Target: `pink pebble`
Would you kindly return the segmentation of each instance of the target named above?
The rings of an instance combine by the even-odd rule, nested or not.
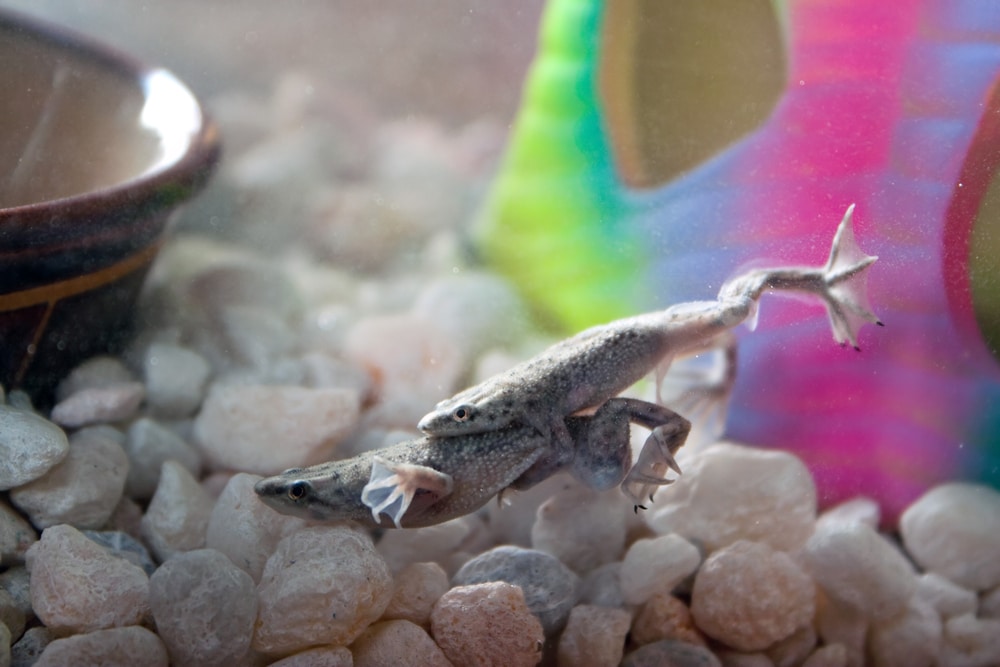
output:
[[[26,563],[31,576],[31,601],[36,614],[45,625],[56,631],[85,632],[140,623],[149,613],[149,581],[144,571],[126,560],[114,556],[70,526],[63,524],[45,529],[38,543],[28,549]]]
[[[138,665],[145,667],[167,667],[168,663],[167,651],[159,638],[152,632],[142,627],[131,626],[97,631],[54,640],[47,645],[34,667],[66,667],[72,665],[99,665],[103,667],[134,667]]]
[[[544,635],[541,624],[528,608],[520,587],[497,581],[453,588],[439,599],[431,614],[432,633],[436,642],[455,665],[510,667],[532,667],[541,660]]]

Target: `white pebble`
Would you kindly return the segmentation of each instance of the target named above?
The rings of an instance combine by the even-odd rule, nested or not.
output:
[[[875,621],[887,620],[902,612],[916,589],[916,576],[911,565],[888,541],[866,525],[858,523],[828,523],[817,530],[803,549],[802,558],[807,569],[828,597]]]
[[[63,430],[53,423],[31,412],[0,404],[0,491],[4,491],[27,483],[39,478],[65,458],[69,449],[68,439]]]
[[[240,386],[214,384],[194,424],[195,438],[211,466],[268,475],[292,467],[306,466],[332,459],[336,445],[354,430],[359,418],[360,403],[358,393],[345,389],[313,389],[291,386]]]
[[[257,613],[256,591],[253,580],[222,554],[210,549],[202,549],[178,555],[162,565],[150,578],[150,604],[158,633],[166,645],[174,666],[224,667],[245,662]]]
[[[932,488],[903,512],[900,521],[900,529],[906,549],[923,569],[937,573],[966,588],[978,591],[988,590],[1000,584],[1000,491],[984,486],[964,483],[951,483]]]
[[[818,648],[802,663],[802,667],[848,667],[848,652],[843,644],[828,644]]]
[[[545,639],[541,624],[528,608],[521,587],[504,582],[496,581],[487,583],[452,588],[439,599],[432,612],[431,626],[434,639],[454,665],[468,665],[506,667],[534,667],[542,658],[542,649]]]
[[[942,621],[937,612],[926,602],[914,596],[903,613],[890,621],[873,625],[869,635],[868,644],[872,667],[935,667],[938,663],[942,634]]]
[[[430,320],[412,315],[387,315],[367,318],[358,322],[348,334],[345,344],[345,354],[354,362],[371,371],[378,383],[376,390],[382,402],[406,406],[405,412],[390,415],[379,412],[380,420],[378,425],[391,428],[411,428],[434,402],[453,393],[464,364],[460,349]]]
[[[792,635],[798,628],[811,623],[815,609],[815,586],[812,581],[787,554],[774,550],[767,544],[739,541],[711,554],[698,571],[692,593],[691,612],[699,629],[720,642],[742,651],[754,651],[764,649]]]
[[[832,521],[837,521],[853,523],[862,523],[874,529],[878,529],[881,516],[881,509],[877,502],[870,498],[864,497],[856,497],[829,508],[820,515],[817,520],[817,526]]]
[[[280,514],[261,502],[253,490],[254,485],[261,477],[244,473],[238,473],[230,478],[211,511],[207,529],[206,546],[227,555],[234,564],[248,573],[255,582],[259,582],[266,563],[282,538],[302,528],[305,524],[304,520]]]
[[[166,649],[156,634],[143,627],[132,626],[101,630],[54,640],[47,645],[34,667],[65,667],[69,665],[99,665],[103,667],[134,667],[139,664],[145,667],[168,667],[168,657]]]
[[[451,554],[461,550],[462,545],[473,535],[474,517],[461,517],[441,524],[415,529],[388,531],[379,541],[377,548],[392,572],[398,572],[411,563],[420,562],[445,562]]]
[[[409,621],[403,620],[389,620],[372,625],[357,638],[351,647],[355,667],[384,667],[392,665],[419,665],[423,667],[452,667],[451,663],[423,628]]]
[[[210,369],[208,362],[201,356],[192,350],[168,343],[153,343],[147,349],[142,360],[147,403],[151,411],[156,415],[167,418],[181,418],[189,416],[196,411],[204,395],[206,383],[209,377]]]
[[[51,420],[64,427],[76,428],[92,424],[123,421],[132,418],[136,413],[145,396],[145,390],[141,382],[116,383],[103,387],[92,387],[79,390],[54,406],[51,413]]]
[[[802,546],[813,531],[816,515],[816,491],[812,476],[801,460],[786,452],[764,450],[722,443],[706,448],[703,454],[686,464],[684,474],[674,483],[658,491],[653,505],[647,515],[647,522],[659,534],[675,532],[690,540],[702,543],[708,553],[741,539],[766,543],[779,551],[792,551]]]
[[[436,562],[410,564],[395,576],[393,595],[382,617],[387,620],[406,620],[421,626],[428,626],[431,611],[435,603],[449,588],[447,573]]]
[[[0,560],[6,563],[23,560],[24,555],[28,548],[38,540],[37,535],[34,528],[19,514],[12,509],[4,500],[0,498]]]
[[[151,419],[143,417],[133,422],[128,430],[125,448],[130,464],[125,489],[127,495],[133,499],[145,500],[153,496],[159,481],[160,470],[164,462],[172,459],[183,465],[193,476],[198,476],[201,468],[201,457],[199,452],[174,432]]]
[[[974,592],[959,586],[939,575],[932,572],[928,572],[920,575],[917,582],[916,596],[931,605],[941,616],[945,618],[964,614],[975,613],[977,608],[977,597]]]
[[[865,660],[865,652],[870,623],[869,619],[855,610],[820,594],[816,617],[816,627],[823,644],[828,645],[835,644],[844,647],[847,665],[851,667],[863,667]]]
[[[625,603],[621,588],[621,562],[615,562],[596,568],[585,575],[581,582],[580,589],[579,602],[582,603],[608,607],[624,607]]]
[[[622,594],[626,603],[636,605],[641,604],[657,593],[671,593],[675,587],[698,569],[702,559],[698,549],[679,535],[671,534],[655,538],[639,540],[632,544],[625,556],[620,573]]]
[[[776,667],[798,667],[810,654],[817,645],[817,634],[811,623],[800,627],[790,636],[768,647],[765,651]]]
[[[353,657],[349,649],[345,647],[333,647],[325,646],[323,647],[309,649],[299,652],[275,662],[269,663],[268,667],[354,667]]]
[[[551,555],[535,550],[503,545],[480,554],[467,562],[453,577],[452,582],[456,587],[496,581],[502,581],[518,586],[523,592],[526,603],[531,611],[538,617],[547,636],[554,637],[563,628],[569,613],[576,602],[579,583],[578,577]]]
[[[559,665],[569,667],[616,667],[622,660],[626,636],[629,631],[631,617],[628,611],[588,605],[580,605],[573,608],[558,643],[557,658]]]
[[[163,466],[159,485],[141,521],[141,534],[158,561],[163,562],[178,553],[205,547],[207,526],[214,502],[207,493],[183,466],[174,461],[167,461]]]
[[[124,559],[114,556],[70,526],[63,524],[46,529],[38,542],[29,549],[26,556],[26,564],[31,577],[31,604],[39,619],[49,628],[58,632],[91,632],[95,630],[140,623],[149,613],[149,582],[144,570]]]
[[[628,510],[626,504],[620,502],[621,496],[618,490],[601,494],[576,483],[568,483],[562,490],[547,500],[538,508],[536,520],[531,530],[531,544],[533,548],[552,554],[575,572],[584,573],[604,564],[620,560],[623,554],[626,535],[626,525],[622,518],[623,512]]]
[[[981,619],[969,614],[948,619],[944,626],[944,643],[941,650],[940,664],[950,667],[994,667],[1000,663],[1000,619]]]
[[[100,528],[106,524],[122,496],[128,469],[127,457],[121,446],[109,437],[104,429],[84,429],[73,434],[69,451],[65,459],[41,478],[12,490],[10,494],[11,502],[27,514],[36,527],[43,528],[66,522],[80,528]]]
[[[351,642],[369,625],[381,616],[392,595],[392,580],[388,569],[367,535],[347,527],[312,527],[306,528],[283,539],[267,562],[258,589],[259,612],[253,642],[254,649],[269,654],[286,654],[319,644],[345,645]]]
[[[82,390],[92,388],[100,388],[134,382],[135,378],[122,361],[116,357],[106,356],[97,356],[84,361],[72,370],[59,384],[56,391],[56,399],[60,402]]]

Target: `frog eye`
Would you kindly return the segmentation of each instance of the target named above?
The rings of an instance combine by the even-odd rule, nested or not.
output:
[[[287,493],[288,498],[293,501],[297,501],[306,496],[308,489],[308,484],[303,481],[296,481],[288,486]]]
[[[474,412],[474,407],[467,405],[463,405],[456,408],[452,413],[452,419],[456,422],[465,422],[471,419]]]

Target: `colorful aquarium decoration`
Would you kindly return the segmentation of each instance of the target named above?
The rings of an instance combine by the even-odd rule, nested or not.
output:
[[[525,86],[522,109],[483,219],[480,244],[489,260],[509,274],[547,321],[571,330],[652,308],[714,295],[724,280],[751,262],[813,263],[822,260],[833,223],[852,202],[859,245],[881,258],[870,274],[870,300],[887,328],[863,332],[860,353],[830,346],[823,311],[803,316],[802,308],[769,302],[760,317],[761,334],[741,340],[737,380],[725,432],[734,440],[797,451],[815,471],[824,505],[861,493],[880,500],[889,521],[930,484],[958,477],[1000,485],[1000,263],[1000,11],[988,0],[824,0],[661,3],[654,0],[551,0],[541,27],[541,48]]]

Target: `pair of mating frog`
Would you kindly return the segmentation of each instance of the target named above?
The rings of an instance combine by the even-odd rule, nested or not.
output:
[[[328,521],[352,520],[383,527],[417,527],[436,524],[474,511],[505,489],[526,489],[557,472],[568,471],[593,489],[606,490],[618,485],[637,508],[661,485],[669,483],[667,469],[681,473],[673,457],[689,435],[690,421],[660,404],[617,395],[655,369],[659,380],[675,357],[700,353],[731,342],[731,330],[741,323],[754,321],[759,300],[766,291],[791,291],[813,295],[824,301],[836,342],[857,347],[857,333],[864,321],[881,324],[868,306],[863,273],[876,259],[857,248],[851,227],[852,205],[837,229],[827,263],[821,268],[795,267],[750,270],[724,283],[715,301],[691,302],[590,328],[549,348],[529,360],[439,403],[418,425],[425,436],[347,459],[289,471],[260,481],[254,489],[265,503],[284,513]],[[632,422],[651,430],[633,465],[630,432]]]

